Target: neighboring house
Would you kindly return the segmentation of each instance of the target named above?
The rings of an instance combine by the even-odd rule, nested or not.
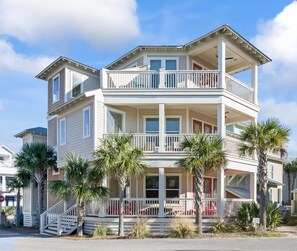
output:
[[[14,163],[15,153],[7,147],[3,145],[0,145],[0,193],[5,197],[4,202],[2,202],[2,206],[16,206],[16,197],[17,191],[13,190],[11,192],[11,190],[7,185],[10,180],[15,176],[17,172],[17,168],[14,165]]]
[[[184,135],[191,135],[198,129],[204,133],[217,134],[223,137],[228,161],[226,168],[218,171],[205,173],[204,184],[205,202],[203,217],[226,216],[233,216],[242,202],[255,201],[257,197],[257,161],[254,156],[239,156],[238,148],[240,141],[235,133],[226,130],[226,125],[243,123],[244,121],[257,122],[259,109],[258,100],[258,66],[270,62],[269,58],[226,24],[217,29],[184,45],[174,46],[139,46],[100,70],[85,65],[65,57],[60,57],[39,73],[36,77],[48,82],[48,144],[57,148],[59,172],[49,171],[48,179],[63,179],[63,167],[66,153],[71,152],[92,160],[92,153],[100,143],[100,139],[114,133],[132,133],[135,146],[141,148],[145,154],[144,161],[149,167],[149,172],[145,178],[131,178],[126,191],[125,213],[127,222],[134,222],[137,215],[149,217],[150,223],[154,222],[160,231],[165,224],[169,224],[172,217],[183,216],[194,217],[195,212],[193,200],[193,177],[176,166],[176,162],[186,155],[179,145]],[[117,182],[110,178],[106,183],[110,189],[110,198],[103,203],[93,202],[86,206],[85,225],[85,233],[90,232],[99,221],[111,224],[117,221],[119,193]],[[52,215],[63,204],[49,195],[48,210],[43,217]],[[71,208],[56,219],[59,221],[74,210],[71,202],[63,206]],[[244,71],[250,74],[250,78],[240,81],[237,77],[249,75],[238,75]],[[46,231],[49,226],[41,225],[41,231]],[[57,232],[66,234],[66,229],[62,228]]]
[[[283,184],[284,182],[283,191],[283,202],[288,205],[290,204],[292,199],[293,199],[293,194],[288,192],[288,174],[284,172],[283,175]],[[296,194],[297,188],[297,171],[295,174],[291,173],[290,178],[290,187],[291,185],[290,191],[292,191],[294,190]],[[290,162],[297,159],[297,158],[289,158],[288,157],[287,162]],[[296,210],[297,212],[297,208],[296,206]]]
[[[23,225],[26,227],[30,227],[34,225],[36,216],[37,200],[37,187],[35,183],[31,182],[29,186],[25,187],[23,190]],[[23,144],[40,143],[46,143],[47,141],[47,129],[42,127],[37,127],[33,128],[27,129],[15,135],[15,137],[20,138],[23,140]],[[47,198],[47,191],[45,187],[44,194],[44,198],[46,198]],[[45,199],[44,202],[44,208],[47,208],[47,200]]]

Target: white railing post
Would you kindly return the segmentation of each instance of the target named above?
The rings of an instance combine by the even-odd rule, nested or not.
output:
[[[252,67],[252,72],[251,70],[252,78],[252,88],[254,89],[253,102],[256,104],[258,104],[258,66],[255,64],[253,64]]]
[[[61,231],[61,218],[63,217],[58,217],[57,222],[57,235],[60,236],[61,236],[62,232]]]
[[[223,38],[221,38],[220,40],[219,38],[217,50],[218,50],[218,69],[220,73],[219,76],[219,81],[220,87],[224,89],[226,88],[225,77],[225,65],[226,49],[225,42]]]
[[[44,213],[40,215],[40,233],[43,233],[45,229],[45,221],[46,213],[45,215]]]
[[[99,213],[99,217],[105,217],[106,215],[106,200],[102,200],[100,203]]]
[[[159,72],[159,88],[165,88],[165,70],[164,69],[160,69]]]
[[[108,74],[106,69],[104,68],[102,68],[100,72],[101,88],[103,89],[110,88],[110,86],[108,86]]]
[[[159,168],[159,210],[158,217],[164,217],[164,211],[165,193],[165,169],[163,168]]]
[[[220,217],[224,217],[225,199],[225,179],[224,168],[222,167],[221,166],[217,173],[218,183],[218,194],[217,192],[218,198],[218,216]]]
[[[165,141],[164,143],[165,131],[165,104],[159,104],[159,152],[163,152],[164,151]]]

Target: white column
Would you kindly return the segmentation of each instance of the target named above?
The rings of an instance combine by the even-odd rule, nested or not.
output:
[[[4,191],[5,193],[6,189],[6,176],[2,176],[2,191]]]
[[[159,88],[165,88],[165,70],[161,68],[159,71]]]
[[[159,152],[163,152],[165,149],[164,150],[165,140],[164,142],[165,134],[165,104],[159,104]]]
[[[165,172],[164,168],[159,168],[159,212],[158,217],[164,217],[164,210],[165,194]]]
[[[250,173],[250,197],[253,201],[257,201],[257,174],[255,171],[254,173]]]
[[[103,88],[103,89],[108,87],[108,79],[107,70],[104,68],[102,68],[100,73],[101,79],[101,88]]]
[[[254,90],[254,95],[253,99],[255,104],[258,104],[258,66],[255,64],[253,64],[251,69],[252,79],[252,87]]]
[[[108,201],[108,199],[103,199],[105,200],[102,200],[98,203],[100,203],[99,213],[99,217],[105,217],[106,215],[106,207],[107,207],[106,205]],[[105,187],[107,187],[108,189],[109,185],[108,184],[109,182],[107,177],[105,177],[102,182],[102,186]]]
[[[224,168],[222,167],[221,166],[217,173],[217,183],[218,181],[217,187],[218,185],[217,190],[218,208],[218,216],[220,217],[224,217],[225,198],[225,179]]]
[[[225,89],[226,88],[225,77],[225,65],[226,49],[225,42],[223,38],[222,38],[220,39],[219,39],[217,48],[218,60],[218,69],[220,73],[219,78],[220,87]]]
[[[225,124],[225,104],[221,103],[220,103],[217,108],[217,120],[218,134],[223,138],[224,138],[226,133]]]
[[[189,116],[190,118],[189,113],[189,108],[187,108],[186,111],[186,133],[189,134],[190,132],[190,130],[189,123],[190,125]]]

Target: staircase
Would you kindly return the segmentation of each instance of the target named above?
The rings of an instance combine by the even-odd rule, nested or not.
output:
[[[42,214],[40,216],[40,233],[59,236],[64,235],[68,235],[72,233],[77,227],[77,206],[75,205],[72,206],[65,211],[64,210],[64,201],[60,201],[52,207],[50,208]]]

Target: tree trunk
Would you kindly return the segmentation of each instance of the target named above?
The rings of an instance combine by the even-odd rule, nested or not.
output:
[[[288,200],[288,205],[291,205],[291,175],[289,171],[288,173],[288,197],[289,195]]]
[[[126,183],[126,177],[122,177],[120,178],[119,179],[120,190],[119,207],[119,224],[118,235],[120,236],[124,236],[124,195]]]
[[[84,202],[77,202],[77,236],[83,236],[83,224],[84,208]]]
[[[37,202],[36,217],[36,223],[35,223],[38,227],[40,223],[40,221],[41,208],[42,198],[42,183],[40,182],[37,183],[38,197]]]
[[[266,232],[266,205],[267,185],[268,181],[267,170],[267,154],[263,152],[259,152],[259,171],[258,169],[259,175],[260,195],[260,224],[263,228],[263,231]]]
[[[20,208],[20,202],[21,198],[20,189],[21,189],[20,186],[17,190],[17,198],[16,213],[16,222],[15,220],[16,227],[19,227],[20,223],[20,213],[21,215]]]
[[[203,201],[203,170],[199,169],[197,169],[195,170],[194,181],[194,186],[195,198],[194,198],[196,213],[195,223],[197,226],[197,228],[199,235],[202,234],[202,219]]]

